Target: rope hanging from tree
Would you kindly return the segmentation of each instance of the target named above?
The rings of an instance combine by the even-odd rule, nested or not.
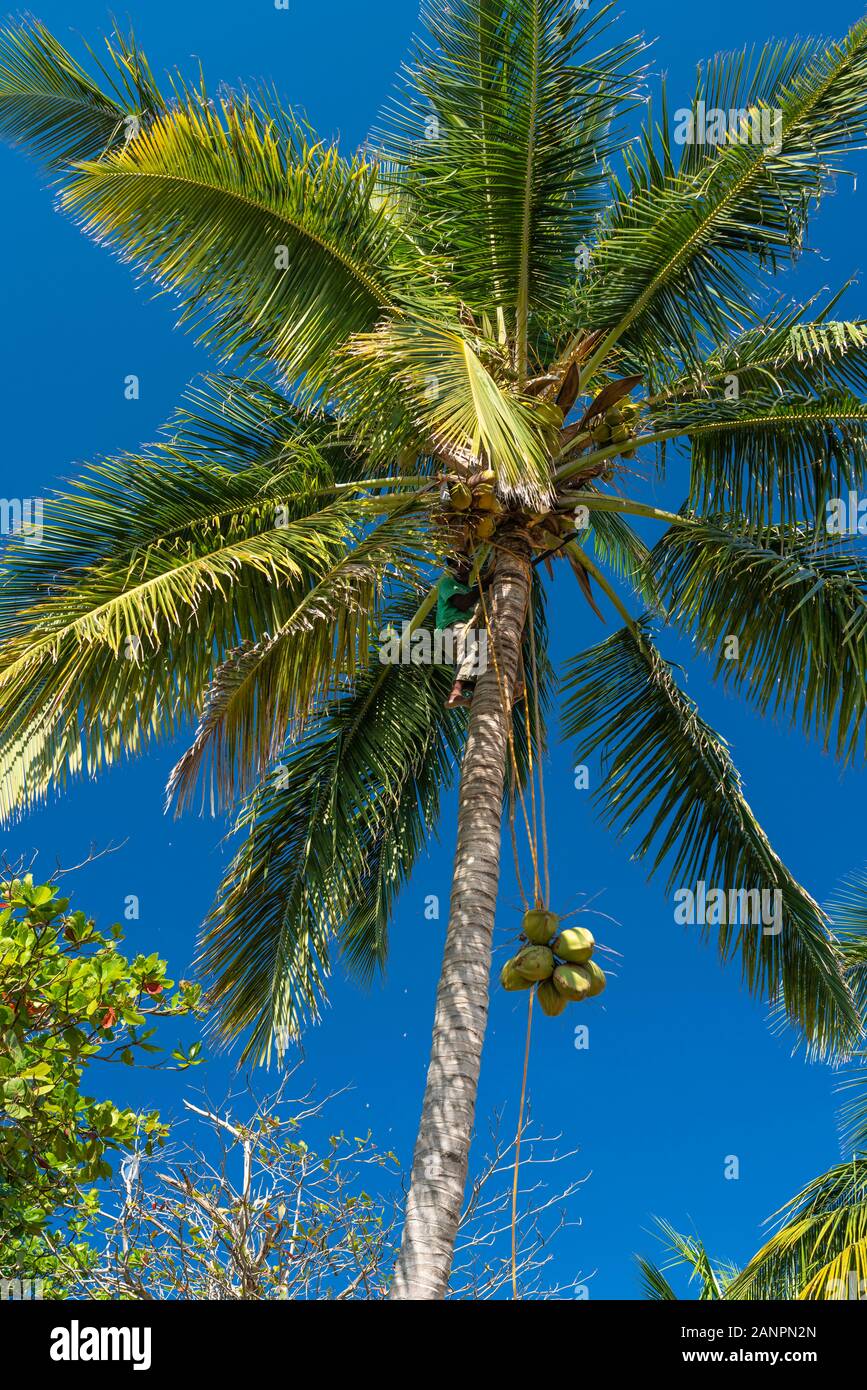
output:
[[[605,988],[605,975],[591,957],[595,943],[592,934],[584,928],[560,930],[560,918],[550,911],[550,874],[539,693],[539,668],[532,593],[532,570],[525,614],[521,625],[522,647],[517,654],[524,683],[525,720],[530,809],[521,782],[515,745],[512,691],[507,691],[498,655],[495,629],[480,579],[481,555],[474,567],[484,619],[488,632],[509,750],[509,824],[517,881],[524,909],[522,928],[527,944],[503,968],[500,979],[505,989],[529,989],[527,1021],[516,1136],[511,1208],[511,1266],[513,1299],[519,1299],[517,1275],[517,1212],[521,1146],[531,1043],[534,997],[538,993],[542,1010],[551,1017],[562,1013],[569,1002],[594,997]],[[516,827],[516,793],[521,809],[533,871],[533,908],[529,905],[521,874]],[[532,693],[527,683],[523,657],[523,633],[527,628]]]

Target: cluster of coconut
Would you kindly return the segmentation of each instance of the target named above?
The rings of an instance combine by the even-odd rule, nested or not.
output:
[[[440,496],[445,509],[439,519],[459,534],[460,549],[470,549],[474,543],[491,539],[505,509],[496,492],[497,474],[492,470],[484,470],[464,479],[450,474],[444,481]]]
[[[591,437],[596,446],[603,447],[610,444],[621,444],[620,452],[623,457],[629,459],[635,456],[634,444],[640,406],[632,400],[623,400],[618,405],[610,407],[591,429]]]
[[[567,1003],[595,997],[605,989],[606,975],[591,958],[595,944],[594,938],[589,930],[582,928],[559,930],[559,917],[545,908],[529,910],[523,917],[522,930],[529,943],[504,965],[500,976],[502,986],[509,991],[531,988],[536,983],[539,1004],[546,1015],[557,1016],[566,1008]]]

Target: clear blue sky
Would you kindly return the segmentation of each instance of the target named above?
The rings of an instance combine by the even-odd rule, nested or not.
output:
[[[832,1074],[790,1055],[790,1040],[771,1036],[764,1006],[743,994],[736,969],[722,970],[714,952],[675,922],[662,886],[596,823],[587,793],[573,790],[571,751],[555,744],[547,768],[555,906],[591,895],[619,924],[600,923],[598,935],[623,955],[605,996],[582,1015],[591,1025],[589,1052],[572,1046],[577,1010],[536,1024],[530,1077],[536,1118],[580,1152],[576,1171],[590,1174],[576,1208],[583,1224],[560,1237],[557,1271],[563,1280],[590,1276],[593,1297],[637,1297],[632,1252],[655,1247],[646,1230],[654,1213],[700,1233],[718,1255],[742,1261],[759,1242],[762,1221],[804,1182],[837,1159]],[[7,211],[0,227],[4,446],[0,460],[0,496],[37,495],[74,472],[79,462],[150,440],[208,359],[174,324],[174,310],[53,211],[51,196],[33,165],[3,147],[0,162]],[[339,134],[348,149],[363,140],[415,26],[414,0],[274,7],[272,1],[148,0],[128,9],[155,71],[177,64],[190,73],[200,58],[209,84],[267,78],[325,134]],[[74,877],[77,899],[105,924],[122,916],[125,895],[141,896],[141,920],[130,928],[130,944],[167,955],[176,978],[189,970],[197,928],[211,901],[224,861],[223,824],[193,818],[173,823],[162,814],[162,789],[178,749],[164,748],[141,763],[126,765],[29,817],[5,837],[7,855],[39,851],[42,872],[125,838],[126,847]],[[327,1090],[350,1083],[356,1089],[338,1103],[347,1132],[367,1125],[409,1162],[421,1099],[449,890],[455,814],[451,798],[440,836],[399,901],[387,979],[366,992],[337,974],[331,1011],[306,1041],[308,1076]],[[703,713],[730,741],[752,805],[782,857],[816,898],[826,899],[841,875],[865,862],[865,773],[841,773],[828,756],[710,686],[704,667],[680,653]],[[671,77],[672,108],[690,93],[695,60],[773,36],[843,32],[859,13],[856,4],[830,0],[818,9],[804,1],[730,0],[724,7],[646,0],[622,7],[635,28],[658,37],[654,62]],[[844,180],[814,223],[810,251],[790,284],[800,295],[863,269],[864,168],[859,188]],[[523,1032],[523,1001],[496,989],[483,1068],[478,1119],[505,1102],[514,1114]],[[109,25],[107,0],[35,0],[34,10],[65,42],[96,38]],[[602,628],[564,576],[552,607],[555,657],[565,657],[598,639]],[[178,1078],[125,1072],[113,1084],[114,1098],[178,1109]],[[515,930],[518,898],[506,855],[497,932],[499,948]],[[229,1082],[232,1062],[219,1056],[194,1078],[218,1097]],[[850,317],[865,316],[864,290],[856,285],[844,307]],[[122,382],[129,372],[141,378],[141,399],[125,401]],[[436,893],[444,906],[440,921],[424,920],[425,897]],[[726,1155],[740,1158],[740,1180],[724,1179]],[[684,489],[677,477],[660,496],[677,504]]]

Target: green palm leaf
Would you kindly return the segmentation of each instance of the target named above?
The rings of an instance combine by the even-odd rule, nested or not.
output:
[[[782,908],[782,931],[766,935],[758,926],[728,921],[719,925],[718,944],[723,960],[739,957],[743,980],[751,992],[774,1001],[780,995],[789,1018],[821,1053],[852,1046],[860,1032],[860,1023],[821,910],[782,864],[748,806],[726,745],[700,717],[693,702],[678,689],[669,666],[652,646],[646,621],[632,629],[627,628],[570,662],[564,675],[566,734],[579,740],[580,761],[601,747],[606,771],[597,795],[609,822],[627,835],[646,814],[652,818],[635,851],[640,858],[655,849],[651,872],[672,854],[667,887],[695,885],[699,879],[730,889],[779,891]],[[703,936],[710,936],[710,926],[698,924]]]
[[[756,393],[761,400],[773,393],[803,397],[822,397],[831,392],[861,396],[867,392],[867,321],[829,320],[823,317],[810,322],[800,305],[769,315],[761,324],[747,328],[713,350],[698,368],[674,375],[667,383],[661,379],[657,387],[662,397],[717,393],[721,400],[727,381],[735,380],[740,397]]]
[[[443,708],[452,673],[437,666],[372,665],[353,691],[336,697],[322,717],[312,722],[249,801],[237,825],[247,835],[228,872],[203,942],[201,964],[215,979],[212,994],[219,1007],[219,1032],[228,1039],[250,1029],[244,1055],[263,1060],[275,1049],[279,1055],[305,1021],[318,1016],[333,934],[339,938],[349,962],[364,976],[385,963],[387,923],[396,892],[408,874],[437,817],[440,792],[448,783],[462,744],[466,721]]]
[[[653,409],[648,422],[653,432],[664,437],[669,433],[689,439],[691,449],[690,498],[693,506],[713,511],[740,511],[748,520],[763,524],[778,518],[787,522],[810,520],[823,513],[829,498],[844,496],[867,476],[867,405],[849,393],[830,391],[821,397],[801,399],[754,393],[734,402],[696,398],[686,403]]]
[[[579,297],[576,310],[584,327],[606,328],[605,339],[594,352],[591,366],[600,363],[616,344],[630,361],[676,355],[688,362],[700,358],[703,332],[719,342],[734,325],[735,307],[745,299],[743,273],[758,265],[789,259],[800,250],[808,208],[836,172],[838,157],[864,141],[867,106],[867,21],[861,20],[840,43],[769,44],[746,66],[740,56],[719,59],[725,70],[710,81],[725,87],[733,108],[762,107],[780,112],[779,143],[732,139],[698,152],[685,145],[687,153],[679,169],[672,153],[670,132],[649,120],[643,148],[628,157],[629,178],[594,249],[590,277]]]
[[[343,390],[352,393],[352,416],[359,417],[372,411],[373,402],[364,400],[368,375],[400,383],[433,448],[462,459],[464,467],[481,466],[495,468],[506,493],[534,508],[550,501],[551,472],[550,457],[563,416],[556,407],[516,393],[498,378],[497,367],[482,360],[480,340],[466,330],[408,315],[386,322],[375,334],[355,336],[351,345],[352,360],[361,365],[346,378]]]
[[[400,510],[373,524],[323,575],[298,594],[291,613],[275,632],[232,651],[214,673],[193,744],[173,770],[168,789],[169,799],[177,798],[178,812],[193,799],[198,783],[213,812],[249,792],[252,778],[261,778],[283,744],[291,723],[297,731],[338,683],[354,681],[366,665],[377,628],[385,621],[386,605],[393,606],[395,586],[415,581],[427,538],[415,518]]]
[[[227,474],[195,469],[199,516],[193,525],[185,506],[186,526],[88,564],[82,555],[86,532],[78,533],[77,563],[52,583],[46,568],[51,548],[53,509],[46,507],[47,544],[37,561],[20,556],[25,545],[8,558],[18,566],[6,583],[7,593],[29,594],[31,601],[9,616],[0,661],[0,808],[7,817],[84,767],[89,774],[127,752],[138,752],[155,737],[172,735],[196,710],[217,663],[240,642],[257,641],[286,622],[302,596],[342,562],[377,515],[413,505],[401,496],[367,501],[346,496],[324,505],[304,494],[286,500],[284,513],[277,498],[262,499],[260,475],[245,473],[234,476],[235,500],[227,510]],[[62,552],[69,529],[70,497],[58,500],[57,549]],[[131,515],[131,535],[141,521],[139,497],[118,498],[120,513]],[[237,497],[243,483],[248,491],[246,510]],[[150,484],[159,465],[152,459]]]
[[[867,1280],[867,1159],[857,1158],[833,1168],[811,1182],[776,1215],[781,1229],[762,1247],[728,1289],[727,1296],[733,1299],[794,1298],[811,1300],[860,1298]]]
[[[101,89],[42,24],[33,19],[0,28],[0,136],[36,154],[50,166],[64,167],[78,160],[98,158],[108,150],[133,139],[141,123],[165,111],[165,105],[146,60],[133,39],[126,40],[116,29],[112,41],[105,41],[110,71],[103,70],[108,90]]]
[[[669,620],[690,632],[701,648],[715,656],[715,677],[754,699],[763,714],[791,710],[793,720],[799,715],[804,731],[821,737],[826,748],[834,741],[836,754],[844,763],[867,752],[867,563],[848,543],[812,536],[793,528],[755,527],[731,516],[697,520],[668,530],[653,551],[652,566],[662,598],[669,605]],[[734,660],[726,642],[733,636],[739,645]]]
[[[689,1272],[690,1283],[697,1281],[699,1288],[698,1301],[717,1301],[725,1298],[725,1290],[737,1271],[729,1266],[715,1264],[702,1241],[698,1237],[682,1235],[667,1221],[656,1218],[659,1237],[668,1252],[666,1263],[661,1267],[639,1256],[635,1257],[641,1272],[645,1298],[655,1301],[677,1300],[678,1296],[665,1276],[664,1271],[684,1266]]]
[[[606,194],[604,160],[619,148],[623,136],[620,121],[635,93],[635,63],[643,48],[639,39],[627,39],[605,47],[601,39],[610,22],[611,5],[594,15],[582,14],[570,0],[460,0],[446,8],[426,3],[421,11],[424,29],[398,96],[384,116],[385,131],[379,138],[399,191],[408,193],[420,233],[451,267],[454,291],[476,311],[500,312],[514,342],[519,378],[525,377],[532,316],[557,309],[569,282],[578,243],[587,237]]]
[[[249,97],[213,104],[200,93],[182,92],[179,103],[140,132],[135,140],[97,162],[79,164],[68,180],[62,201],[87,231],[182,298],[184,320],[199,328],[199,338],[223,357],[256,355],[276,362],[289,379],[305,372],[319,385],[331,354],[353,333],[372,327],[391,300],[390,273],[398,235],[377,192],[375,171],[360,159],[345,161],[334,148],[315,143],[301,125],[282,115],[279,122]]]

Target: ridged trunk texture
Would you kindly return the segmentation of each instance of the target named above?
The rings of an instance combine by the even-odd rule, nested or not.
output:
[[[530,574],[527,551],[517,542],[511,551],[500,550],[487,603],[492,622],[487,670],[478,681],[471,708],[468,740],[461,768],[457,841],[449,922],[437,995],[431,1055],[406,1210],[402,1244],[389,1297],[396,1300],[438,1300],[446,1295],[464,1194],[487,1015],[493,932],[499,877],[502,809],[509,726],[497,674],[498,666],[509,709],[518,669],[522,632],[529,596]]]

